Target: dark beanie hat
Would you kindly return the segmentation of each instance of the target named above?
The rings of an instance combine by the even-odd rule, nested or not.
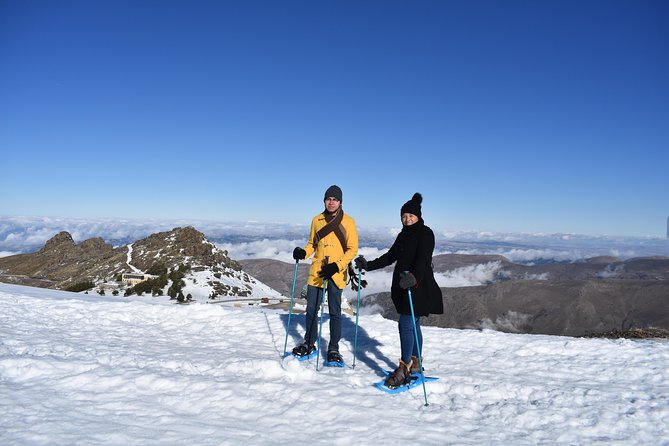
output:
[[[342,190],[336,185],[331,185],[326,191],[324,196],[324,200],[330,197],[334,197],[340,201],[344,201],[342,199],[343,193],[342,195]]]
[[[415,215],[421,219],[421,211],[422,195],[419,193],[415,193],[412,198],[412,199],[408,201],[402,206],[400,214],[401,215],[405,213],[409,213]]]

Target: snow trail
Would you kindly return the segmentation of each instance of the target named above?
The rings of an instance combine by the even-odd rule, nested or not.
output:
[[[143,274],[143,272],[131,264],[132,260],[133,245],[132,243],[127,245],[128,250],[127,255],[127,260],[126,262],[133,272],[134,273],[139,274]]]

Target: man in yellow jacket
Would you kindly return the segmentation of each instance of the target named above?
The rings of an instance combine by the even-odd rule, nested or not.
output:
[[[315,351],[318,332],[316,316],[319,310],[325,280],[327,280],[327,292],[330,322],[330,341],[328,347],[328,362],[343,366],[343,361],[339,351],[339,342],[341,338],[341,294],[347,283],[347,269],[349,264],[356,256],[358,249],[358,236],[354,219],[345,213],[342,208],[342,191],[337,185],[331,185],[324,194],[325,210],[314,217],[311,223],[310,239],[304,248],[296,247],[293,253],[293,258],[298,261],[313,255],[307,285],[307,323],[304,343],[293,349],[293,355],[300,357],[309,356]]]

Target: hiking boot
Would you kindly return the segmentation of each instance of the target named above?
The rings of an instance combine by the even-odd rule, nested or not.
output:
[[[410,369],[410,365],[400,360],[398,367],[387,378],[384,383],[385,386],[391,389],[395,389],[402,386],[410,383],[411,379]]]
[[[421,370],[420,363],[423,361],[419,361],[418,357],[416,356],[412,356],[411,358],[410,369],[410,373],[413,374],[421,374]]]
[[[303,343],[296,347],[292,350],[292,354],[297,357],[303,357],[308,356],[315,351],[316,346],[312,345],[311,346],[306,343]]]
[[[343,359],[341,355],[338,351],[328,351],[328,357],[327,359],[329,363],[335,363],[343,365]]]

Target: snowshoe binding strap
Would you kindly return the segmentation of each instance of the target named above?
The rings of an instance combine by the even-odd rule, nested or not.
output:
[[[311,348],[308,344],[304,343],[303,343],[293,349],[292,352],[293,355],[299,357],[304,357],[309,355],[315,350],[315,346],[311,346]]]
[[[343,359],[340,353],[336,351],[329,351],[328,354],[328,362],[343,363]]]
[[[410,370],[407,364],[400,360],[399,366],[396,368],[392,374],[390,374],[384,383],[387,388],[394,389],[409,384],[411,381],[411,377]]]

